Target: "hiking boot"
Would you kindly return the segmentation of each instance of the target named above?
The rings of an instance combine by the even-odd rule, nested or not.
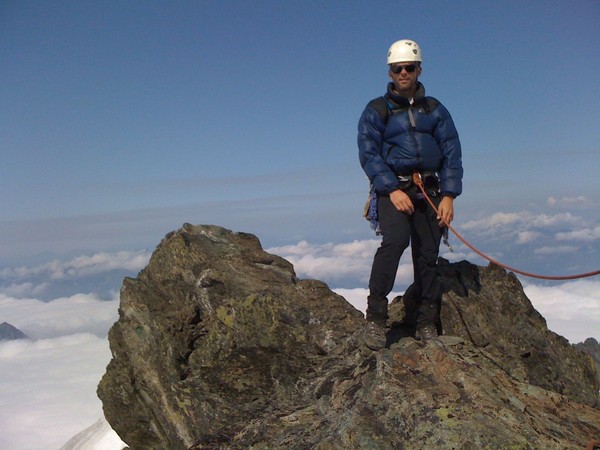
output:
[[[363,341],[366,346],[371,350],[376,351],[383,349],[386,345],[386,330],[383,326],[371,321],[367,321],[363,331]]]
[[[434,325],[424,325],[417,328],[417,335],[424,344],[430,341],[439,341],[439,337],[436,329]]]
[[[388,299],[385,297],[381,297],[372,295],[368,295],[367,301],[366,320],[372,322],[385,326],[388,316]]]

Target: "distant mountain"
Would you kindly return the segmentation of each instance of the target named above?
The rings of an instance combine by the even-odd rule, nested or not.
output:
[[[0,323],[0,340],[10,340],[25,339],[29,338],[21,331],[12,325],[6,322]]]
[[[125,448],[126,446],[112,429],[105,419],[101,418],[91,426],[76,435],[67,442],[60,450],[119,450]]]

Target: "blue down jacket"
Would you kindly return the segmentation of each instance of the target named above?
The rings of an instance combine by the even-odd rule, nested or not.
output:
[[[385,120],[371,102],[367,105],[360,118],[358,126],[358,137],[359,159],[362,167],[377,193],[387,195],[400,187],[398,175],[410,175],[415,171],[437,171],[440,181],[440,190],[445,195],[457,196],[461,194],[463,172],[459,136],[449,112],[441,103],[431,98],[427,101],[423,85],[419,83],[413,105],[405,98],[394,93],[390,82],[385,98],[392,109],[385,125]]]

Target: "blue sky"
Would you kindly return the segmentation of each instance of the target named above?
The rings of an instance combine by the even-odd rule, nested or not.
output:
[[[595,46],[599,38],[600,3],[594,1],[416,2],[384,1],[162,1],[66,2],[5,1],[0,4],[0,139],[2,149],[0,209],[0,265],[34,261],[42,257],[87,251],[153,248],[163,235],[185,222],[212,223],[257,234],[266,245],[280,245],[304,239],[315,242],[340,241],[372,237],[360,215],[367,185],[357,161],[356,122],[367,101],[383,92],[387,79],[385,56],[390,42],[407,36],[420,42],[425,57],[422,79],[429,94],[438,97],[452,113],[463,142],[466,193],[457,202],[457,224],[478,215],[538,206],[544,211],[548,197],[595,199],[599,190],[599,60]]]

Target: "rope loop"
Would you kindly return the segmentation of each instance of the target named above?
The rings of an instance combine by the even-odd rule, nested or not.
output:
[[[471,244],[456,231],[450,224],[446,224],[449,230],[462,242],[473,251],[480,256],[492,263],[510,271],[529,277],[547,280],[572,280],[600,275],[600,270],[575,275],[557,276],[549,276],[536,274],[513,268],[494,259],[479,250]],[[436,215],[440,216],[437,208],[428,195],[424,186],[422,178],[420,173],[415,171],[412,178],[414,184],[418,187],[425,198],[436,214]]]

